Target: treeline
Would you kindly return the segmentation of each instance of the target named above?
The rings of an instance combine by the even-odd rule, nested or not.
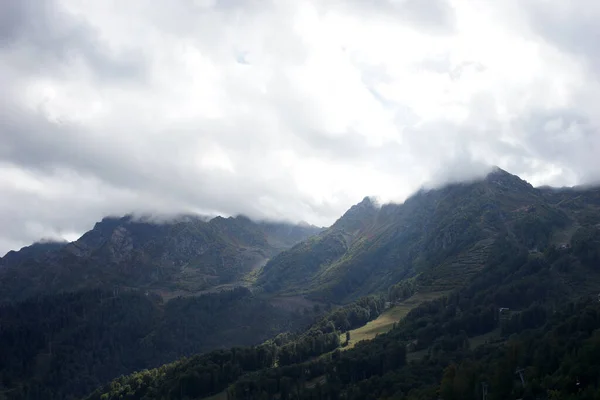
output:
[[[181,399],[202,397],[222,391],[232,382],[245,373],[265,368],[269,368],[273,365],[275,356],[275,347],[270,343],[259,346],[215,351],[207,354],[185,359],[151,370],[144,370],[125,377],[121,377],[100,388],[90,395],[86,400],[133,399]]]
[[[170,399],[193,398],[208,396],[224,390],[241,376],[251,372],[279,366],[283,368],[312,360],[319,366],[322,362],[314,358],[337,349],[340,345],[340,335],[343,331],[360,326],[373,319],[377,318],[384,309],[385,303],[382,297],[371,296],[339,308],[319,318],[314,324],[304,331],[280,334],[258,346],[216,351],[176,362],[158,369],[140,372],[126,377],[122,377],[98,389],[88,400],[131,399],[143,399],[166,398]]]
[[[331,322],[335,329],[342,332],[359,327],[376,318],[385,310],[385,299],[381,296],[367,296],[359,299],[347,305],[341,307],[327,314],[310,329],[319,329],[323,331],[328,331]]]
[[[280,396],[281,400],[294,399],[344,399],[342,388],[401,367],[406,364],[406,348],[402,343],[384,342],[378,341],[368,345],[363,343],[357,344],[354,348],[344,352],[337,350],[332,354],[325,358],[306,363],[262,371],[257,374],[245,376],[228,389],[227,394],[229,400],[246,399],[270,399]]]
[[[0,310],[0,379],[5,397],[12,399],[28,398],[61,399],[75,398],[88,392],[100,383],[121,374],[130,372],[144,364],[144,355],[138,351],[138,341],[151,331],[156,317],[160,315],[159,304],[156,299],[129,292],[116,295],[98,290],[42,297],[15,304],[1,304]]]
[[[469,285],[442,298],[425,303],[413,309],[391,334],[399,340],[409,342],[411,351],[427,349],[438,350],[442,348],[446,351],[457,350],[466,346],[465,338],[484,334],[502,328],[505,334],[515,333],[522,328],[531,328],[541,326],[545,321],[544,317],[547,311],[540,311],[541,303],[546,307],[555,307],[566,298],[575,294],[570,287],[564,285],[563,279],[556,267],[556,261],[541,253],[531,254],[524,248],[506,238],[498,241],[494,247],[484,273],[476,277]],[[500,308],[509,308],[510,321],[500,320]],[[576,265],[576,261],[571,261],[570,265]],[[569,271],[575,276],[575,271]]]
[[[540,398],[563,399],[597,399],[600,388],[600,365],[597,360],[600,355],[600,304],[595,300],[586,299],[570,304],[553,314],[546,326],[532,330],[526,330],[510,339],[506,346],[498,349],[488,348],[481,354],[467,354],[464,359],[445,368],[440,384],[439,393],[446,400],[474,400],[480,398],[483,385],[487,386],[490,400],[513,398],[533,399]]]
[[[339,347],[341,343],[340,337],[340,333],[359,327],[376,318],[384,311],[385,305],[384,298],[379,296],[370,296],[358,300],[353,303],[339,308],[325,315],[306,332],[300,335],[281,347],[278,352],[278,365],[288,365],[303,362],[311,358],[333,350]]]
[[[325,333],[321,331],[312,331],[289,343],[281,347],[278,352],[278,365],[289,365],[302,362],[311,358],[333,350],[340,346],[340,334],[335,330]]]
[[[76,399],[90,393],[99,386],[119,376],[148,368],[153,368],[181,357],[212,350],[216,348],[260,343],[282,331],[295,330],[308,325],[314,315],[291,314],[273,306],[255,296],[246,288],[237,289],[190,298],[173,299],[164,305],[160,297],[136,291],[124,291],[120,293],[95,290],[41,297],[18,303],[7,303],[0,305],[0,398],[17,399]]]
[[[152,334],[145,337],[142,343],[144,352],[152,353],[154,359],[161,359],[163,363],[172,361],[182,356],[190,356],[217,348],[225,348],[238,345],[248,346],[262,342],[284,331],[293,331],[308,326],[316,316],[312,313],[286,312],[270,305],[267,301],[253,295],[249,289],[240,287],[232,290],[195,297],[173,299],[165,304],[162,318]]]
[[[401,301],[407,299],[416,293],[417,289],[417,283],[415,279],[410,279],[404,280],[392,286],[388,290],[388,298],[390,302]]]
[[[347,351],[316,360],[258,372],[245,376],[228,390],[229,399],[266,399],[275,397],[301,399],[428,399],[440,397],[447,399],[481,399],[482,381],[487,387],[490,399],[579,398],[596,399],[600,384],[600,373],[597,358],[600,354],[600,305],[594,296],[574,303],[568,303],[569,296],[577,295],[577,290],[564,283],[562,275],[556,269],[556,263],[564,256],[569,257],[574,277],[583,264],[577,254],[566,250],[558,255],[529,254],[527,250],[507,238],[497,242],[483,273],[465,288],[446,297],[417,307],[392,331]],[[505,347],[492,344],[470,349],[469,337],[497,330],[510,337]],[[405,367],[403,358],[407,348],[413,351],[426,348],[426,354]],[[509,318],[500,320],[499,307],[510,308]],[[388,354],[396,354],[400,362],[394,365],[394,358],[386,358]],[[587,274],[587,279],[598,279],[597,275]],[[525,384],[521,383],[521,371]]]

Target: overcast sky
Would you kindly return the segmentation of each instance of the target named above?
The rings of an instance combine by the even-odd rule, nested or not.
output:
[[[596,182],[600,179],[600,47],[600,2],[593,0],[504,0],[500,1],[462,0],[282,0],[174,0],[170,1],[2,0],[0,8],[0,254],[44,237],[62,236],[73,240],[105,215],[134,211],[157,212],[243,213],[254,217],[283,218],[326,226],[366,195],[376,195],[383,201],[400,201],[424,184],[460,179],[482,172],[485,165],[497,165],[536,184],[569,185]]]

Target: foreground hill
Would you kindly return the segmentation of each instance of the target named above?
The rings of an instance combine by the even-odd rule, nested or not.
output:
[[[415,278],[419,286],[429,291],[444,291],[459,287],[482,270],[493,244],[500,238],[508,235],[532,252],[541,251],[552,244],[559,246],[568,244],[573,235],[585,236],[584,231],[600,223],[600,189],[568,190],[537,189],[519,178],[497,168],[484,179],[473,182],[455,184],[429,191],[421,190],[401,204],[389,204],[379,207],[369,197],[353,207],[328,229],[280,254],[267,263],[261,271],[258,282],[266,291],[291,294],[304,294],[311,298],[336,302],[348,301],[367,294],[386,290],[392,285],[408,278]]]
[[[35,295],[94,288],[141,288],[172,296],[198,292],[222,284],[234,282],[249,272],[263,265],[270,257],[321,230],[313,226],[278,223],[255,222],[245,217],[226,218],[218,217],[207,221],[198,217],[189,216],[167,221],[157,221],[126,216],[121,218],[105,218],[76,241],[68,244],[36,244],[16,252],[10,252],[0,260],[0,299],[11,300],[22,299]]]
[[[182,357],[217,349],[258,344],[284,331],[294,331],[308,323],[314,316],[310,313],[301,314],[274,307],[268,301],[252,295],[249,289],[241,288],[193,297],[176,298],[164,303],[159,295],[147,295],[139,291],[125,291],[117,294],[99,289],[45,296],[16,303],[0,304],[0,399],[77,399],[92,391],[97,387],[121,375],[158,366]]]
[[[254,296],[249,289],[236,287],[240,279],[266,262],[270,257],[319,231],[314,226],[252,221],[246,217],[204,219],[190,216],[164,221],[128,216],[121,218],[105,218],[74,243],[41,242],[10,253],[0,259],[0,301],[0,339],[0,398],[68,399],[81,397],[99,385],[120,375],[169,362],[181,357],[225,347],[259,343],[281,332],[296,329],[310,320],[314,315],[275,307],[267,300]],[[209,292],[223,286],[230,290]]]

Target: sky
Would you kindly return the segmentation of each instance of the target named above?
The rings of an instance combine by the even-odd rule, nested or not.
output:
[[[74,240],[104,216],[133,212],[160,213],[245,214],[254,218],[282,219],[328,226],[348,208],[369,194],[384,202],[400,202],[423,185],[436,185],[480,175],[490,165],[498,166],[537,185],[567,186],[600,182],[600,48],[600,2],[593,0],[425,0],[174,0],[170,1],[2,0],[0,10],[0,254],[42,238],[59,237]]]

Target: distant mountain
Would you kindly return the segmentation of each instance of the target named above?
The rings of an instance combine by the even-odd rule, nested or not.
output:
[[[76,241],[68,244],[35,244],[16,252],[12,252],[0,259],[0,299],[21,299],[34,295],[101,287],[141,288],[158,292],[166,296],[184,295],[199,292],[220,285],[233,283],[258,267],[282,250],[322,230],[314,226],[267,222],[255,222],[243,216],[226,218],[218,217],[207,221],[199,217],[189,216],[180,217],[170,221],[156,221],[149,217],[141,218],[127,216],[120,218],[106,217]]]
[[[69,243],[66,241],[43,240],[24,247],[17,251],[12,250],[7,253],[4,257],[0,258],[0,267],[7,266],[16,265],[28,259],[41,259],[48,253],[58,250]]]
[[[448,290],[461,286],[483,268],[493,243],[499,238],[509,235],[532,251],[542,251],[551,244],[562,245],[569,243],[572,236],[582,227],[600,223],[600,189],[565,189],[559,190],[537,189],[518,177],[498,168],[482,179],[474,182],[453,184],[437,189],[419,191],[401,204],[377,205],[368,197],[350,209],[327,230],[279,254],[264,266],[257,282],[269,292],[306,295],[315,299],[342,302],[386,289],[405,278],[417,277],[420,285],[432,290]]]

